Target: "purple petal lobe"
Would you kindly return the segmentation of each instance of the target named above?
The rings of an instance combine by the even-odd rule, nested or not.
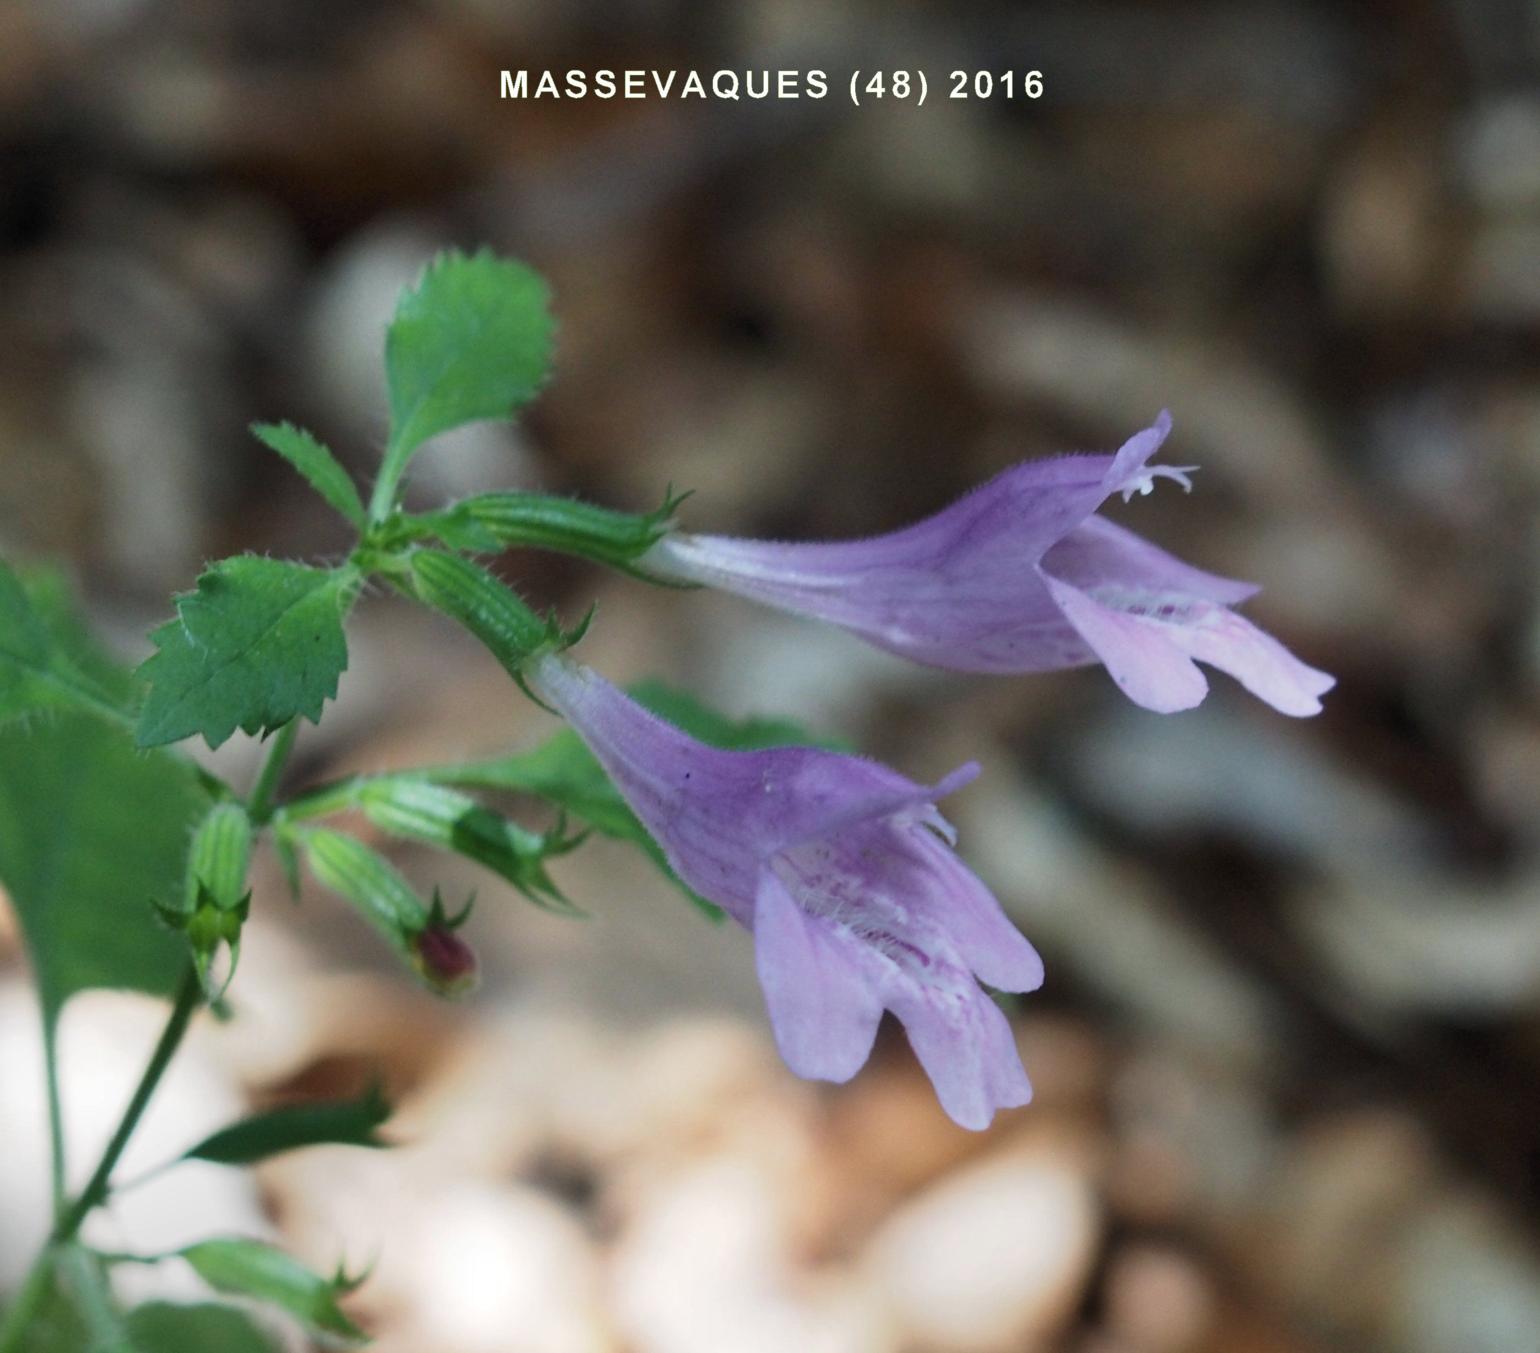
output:
[[[869,1057],[883,1008],[845,946],[840,944],[831,930],[803,912],[777,876],[767,869],[761,877],[753,924],[757,969],[778,1047],[789,1068],[802,1077],[840,1082],[850,1079]]]
[[[1174,592],[1204,598],[1225,605],[1237,605],[1258,593],[1258,585],[1212,574],[1181,561],[1135,533],[1107,519],[1094,515],[1068,534],[1045,555],[1042,566],[1045,573],[1087,592],[1108,585]]]
[[[1307,717],[1319,713],[1322,707],[1319,697],[1335,685],[1335,678],[1300,661],[1274,638],[1242,617],[1219,606],[1204,606],[1189,624],[1178,627],[1174,639],[1194,657],[1230,674],[1250,692],[1285,715]]]
[[[1101,581],[1085,591],[1053,576],[1046,580],[1067,618],[1093,648],[1123,690],[1137,703],[1162,713],[1196,706],[1206,693],[1206,682],[1191,660],[1200,660],[1233,675],[1246,689],[1282,713],[1302,718],[1321,710],[1319,696],[1336,684],[1332,677],[1303,663],[1272,637],[1223,605],[1192,593],[1127,583],[1103,572]],[[1082,576],[1095,577],[1094,571],[1082,570]]]
[[[909,844],[922,858],[928,873],[928,885],[922,906],[927,913],[944,920],[949,939],[959,957],[982,982],[1003,991],[1022,993],[1039,989],[1044,979],[1043,962],[1035,949],[1006,916],[997,900],[974,874],[938,840],[919,832]]]
[[[818,838],[832,836],[844,828],[877,819],[897,818],[926,824],[951,844],[955,843],[956,829],[934,808],[935,801],[952,793],[974,780],[981,771],[977,762],[968,762],[951,772],[935,785],[929,787],[912,784],[897,776],[899,783],[878,793],[849,798],[835,811],[828,811],[809,821],[806,835],[784,839],[780,845],[784,849]],[[859,760],[851,757],[832,757],[828,769],[838,770],[838,762]]]
[[[1067,619],[1096,654],[1120,688],[1136,703],[1155,712],[1168,713],[1196,707],[1207,693],[1207,681],[1188,655],[1165,633],[1139,618],[1103,605],[1075,587],[1044,575],[1048,587]]]
[[[899,987],[889,1003],[904,1026],[913,1050],[932,1081],[943,1109],[961,1126],[978,1131],[988,1126],[996,1109],[1022,1106],[1031,1100],[1032,1090],[1008,1022],[994,1001],[971,983],[953,986],[911,984]]]

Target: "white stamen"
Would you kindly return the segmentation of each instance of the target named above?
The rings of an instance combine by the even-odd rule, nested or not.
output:
[[[1191,492],[1192,485],[1188,476],[1200,468],[1196,466],[1175,466],[1158,465],[1145,467],[1128,478],[1119,488],[1125,502],[1129,502],[1134,494],[1147,495],[1152,492],[1157,478],[1168,478],[1179,484],[1185,492]]]

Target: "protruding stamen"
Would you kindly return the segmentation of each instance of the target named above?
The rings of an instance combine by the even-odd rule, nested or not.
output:
[[[1144,467],[1126,480],[1119,489],[1125,502],[1129,502],[1134,494],[1147,495],[1152,492],[1157,478],[1168,478],[1179,484],[1185,492],[1190,492],[1192,487],[1189,475],[1201,468],[1197,466],[1178,466],[1157,465]]]

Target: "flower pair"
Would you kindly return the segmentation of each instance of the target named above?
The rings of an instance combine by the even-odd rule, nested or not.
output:
[[[984,1128],[996,1109],[1026,1103],[1032,1092],[1006,1018],[978,983],[1013,992],[1033,991],[1042,981],[1042,962],[981,882],[950,851],[955,836],[934,803],[978,773],[971,763],[930,788],[866,759],[803,747],[731,752],[703,745],[642,708],[593,672],[560,655],[546,655],[525,670],[530,687],[576,728],[685,882],[718,904],[754,934],[758,972],[779,1048],[791,1069],[803,1076],[843,1082],[865,1063],[884,1009],[898,1016],[946,1111],[965,1128]],[[643,570],[671,580],[706,584],[843,626],[879,646],[931,665],[976,672],[1036,671],[1101,662],[1135,702],[1163,713],[1197,705],[1208,687],[1194,660],[1220,667],[1284,714],[1312,715],[1334,679],[1298,661],[1279,643],[1228,609],[1256,589],[1194,569],[1094,513],[1111,494],[1147,493],[1161,475],[1188,486],[1185,469],[1147,466],[1171,428],[1165,414],[1111,456],[1075,456],[1016,465],[933,517],[887,536],[829,544],[788,544],[670,534],[640,560]]]

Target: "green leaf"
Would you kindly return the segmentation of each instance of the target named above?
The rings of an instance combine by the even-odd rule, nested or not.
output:
[[[143,1353],[131,1340],[110,1286],[102,1260],[75,1242],[60,1246],[55,1255],[56,1271],[61,1293],[65,1294],[85,1325],[85,1336],[78,1346],[92,1353]]]
[[[301,1320],[314,1329],[363,1343],[367,1336],[338,1308],[337,1298],[355,1289],[361,1280],[350,1279],[340,1271],[332,1279],[319,1276],[276,1247],[243,1237],[215,1238],[189,1246],[179,1252],[211,1287],[224,1294],[242,1296],[273,1304]]]
[[[68,715],[0,731],[0,878],[15,904],[32,959],[46,1021],[51,1025],[64,1002],[75,992],[92,987],[130,988],[163,995],[173,991],[186,962],[184,942],[158,925],[151,914],[150,899],[177,896],[192,827],[207,803],[191,766],[166,754],[136,752],[128,735],[86,715]]]
[[[121,723],[127,716],[122,706],[122,689],[105,688],[75,661],[72,648],[85,652],[84,640],[73,631],[73,621],[67,617],[61,585],[55,579],[29,589],[9,567],[0,561],[0,724],[40,711],[71,708],[91,711]],[[43,607],[28,592],[45,591]]]
[[[246,1165],[286,1151],[322,1144],[338,1144],[381,1149],[388,1145],[376,1132],[393,1111],[376,1084],[356,1100],[289,1105],[248,1117],[215,1133],[185,1152],[183,1159],[195,1159],[230,1165]]]
[[[33,566],[21,571],[22,583],[35,612],[40,617],[57,649],[73,664],[110,703],[113,709],[126,716],[136,707],[143,690],[129,667],[107,651],[90,630],[83,618],[77,596],[65,573],[56,567]]]
[[[624,513],[567,498],[516,492],[494,492],[467,499],[443,511],[405,518],[409,524],[438,536],[450,548],[489,553],[512,547],[531,547],[568,553],[603,563],[646,578],[635,563],[672,528],[675,509],[686,495],[667,495],[661,507],[648,514]]]
[[[278,424],[253,424],[250,429],[257,438],[289,462],[327,503],[357,529],[362,530],[366,519],[364,506],[352,479],[330,450],[310,433],[288,423]]]
[[[708,914],[720,916],[720,910],[689,888],[673,873],[660,849],[625,802],[596,759],[573,730],[564,729],[536,750],[480,762],[437,768],[424,773],[435,782],[530,793],[562,808],[603,834],[638,845],[667,877]],[[812,737],[792,722],[766,719],[733,720],[703,705],[690,696],[659,683],[648,682],[632,687],[631,694],[647,707],[704,742],[732,750],[796,744],[835,745]]]
[[[71,1244],[56,1252],[56,1269],[42,1302],[26,1328],[25,1353],[277,1353],[277,1343],[242,1311],[217,1303],[186,1305],[152,1301],[121,1315],[117,1310],[97,1256]]]
[[[629,694],[649,710],[701,741],[717,747],[733,750],[750,750],[789,745],[817,746],[833,750],[850,751],[849,745],[839,739],[814,734],[792,720],[760,716],[738,719],[723,714],[704,704],[691,694],[660,681],[642,681],[629,686]]]
[[[410,555],[413,580],[422,600],[461,623],[483,642],[504,668],[518,680],[524,664],[534,653],[572,641],[551,623],[540,618],[507,586],[479,565],[460,556],[421,548]]]
[[[149,747],[201,733],[211,747],[219,747],[238,727],[251,734],[271,732],[300,714],[318,722],[325,700],[334,696],[348,657],[343,621],[360,579],[353,567],[330,570],[252,556],[240,556],[218,562],[198,579],[197,590],[177,598],[178,617],[151,634],[158,649],[139,670],[151,685],[137,729],[138,744]]]
[[[233,1307],[217,1303],[182,1304],[152,1302],[140,1306],[128,1313],[125,1323],[127,1333],[134,1347],[144,1353],[276,1353],[278,1347],[273,1338],[260,1328],[243,1312]]]
[[[439,433],[473,421],[505,418],[537,392],[549,369],[553,330],[547,283],[529,267],[482,250],[470,256],[452,250],[431,262],[417,286],[402,293],[386,338],[386,363],[391,420],[387,466],[394,460],[396,475],[419,445]]]
[[[25,1353],[79,1353],[83,1350],[91,1350],[91,1330],[79,1301],[60,1272],[56,1254],[53,1270],[48,1276],[46,1289],[35,1313],[25,1327],[26,1334]]]

